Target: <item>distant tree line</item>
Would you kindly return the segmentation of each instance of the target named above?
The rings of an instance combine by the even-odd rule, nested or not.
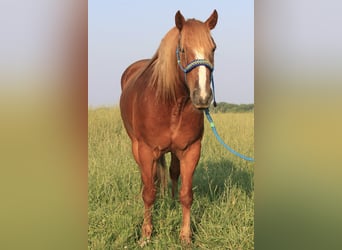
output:
[[[254,110],[254,104],[234,104],[223,102],[219,102],[215,108],[213,105],[211,105],[210,110],[211,113],[226,113],[230,112],[234,113],[243,112],[253,112]]]

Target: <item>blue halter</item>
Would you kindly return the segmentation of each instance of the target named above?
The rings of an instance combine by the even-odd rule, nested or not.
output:
[[[208,60],[204,59],[196,59],[192,61],[184,68],[181,63],[180,54],[180,46],[178,45],[176,50],[177,62],[180,68],[184,73],[185,77],[185,82],[186,80],[186,74],[193,70],[195,68],[199,66],[203,66],[207,67],[210,71],[210,80],[212,85],[213,97],[214,101],[213,103],[214,107],[216,107],[215,90],[214,86],[214,82],[213,75],[214,67]]]

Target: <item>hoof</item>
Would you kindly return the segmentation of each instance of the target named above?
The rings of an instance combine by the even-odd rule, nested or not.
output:
[[[144,238],[144,237],[140,239],[138,243],[141,248],[145,247],[147,245],[151,242],[150,239],[151,238]]]

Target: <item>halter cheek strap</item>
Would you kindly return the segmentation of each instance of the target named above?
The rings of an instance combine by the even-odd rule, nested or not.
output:
[[[213,75],[214,68],[213,66],[208,60],[204,59],[196,59],[192,61],[184,68],[181,63],[180,54],[180,48],[181,47],[177,46],[176,53],[177,58],[177,62],[180,68],[184,73],[185,77],[185,82],[186,80],[186,74],[193,70],[195,68],[199,66],[203,66],[207,67],[210,71],[210,80],[212,85],[213,97],[214,101],[213,104],[215,108],[217,106],[215,96],[214,80]]]

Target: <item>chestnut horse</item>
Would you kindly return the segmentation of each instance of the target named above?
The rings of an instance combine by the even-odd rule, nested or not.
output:
[[[193,199],[192,182],[193,174],[200,157],[202,136],[204,131],[203,109],[208,108],[212,100],[213,94],[210,86],[214,60],[215,43],[209,32],[216,26],[218,15],[215,9],[210,17],[204,22],[193,19],[186,20],[179,10],[174,17],[176,26],[169,31],[162,40],[156,53],[152,58],[138,61],[129,66],[122,75],[121,82],[122,93],[120,100],[120,106],[122,119],[127,132],[132,142],[132,149],[135,161],[139,164],[143,186],[142,195],[144,203],[144,219],[142,227],[142,239],[149,240],[152,232],[152,224],[151,211],[156,195],[155,181],[158,176],[157,172],[165,165],[164,153],[171,152],[171,165],[169,171],[172,182],[172,197],[177,191],[179,175],[181,178],[181,185],[179,196],[183,214],[180,236],[181,240],[189,244],[191,240],[190,217],[190,211]]]

